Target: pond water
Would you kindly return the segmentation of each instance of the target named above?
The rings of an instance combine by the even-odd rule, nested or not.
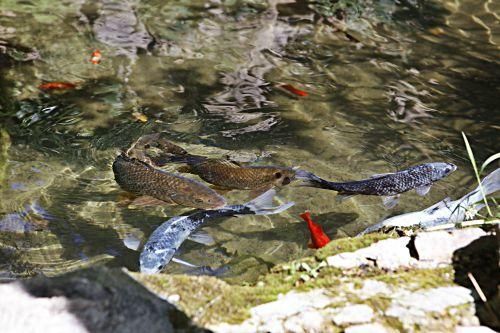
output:
[[[207,247],[186,241],[178,257],[196,264],[230,268],[223,277],[232,282],[250,281],[273,265],[309,254],[307,228],[298,215],[307,208],[332,238],[351,236],[390,215],[421,209],[448,196],[456,198],[474,187],[473,174],[459,132],[466,131],[479,161],[499,151],[500,41],[499,2],[468,0],[444,1],[409,1],[402,5],[390,0],[365,2],[365,7],[351,7],[334,15],[321,5],[310,6],[304,1],[133,1],[103,0],[27,1],[2,0],[0,10],[0,279],[37,274],[54,275],[89,265],[104,264],[137,270],[139,253],[126,247],[123,241],[138,238],[143,242],[158,225],[170,217],[190,210],[178,207],[134,207],[123,204],[124,193],[114,181],[111,164],[116,155],[142,135],[166,130],[171,140],[189,151],[215,157],[229,155],[238,160],[260,165],[299,166],[324,178],[339,180],[359,179],[429,161],[449,161],[460,168],[449,177],[437,183],[426,197],[419,197],[412,191],[403,195],[398,206],[386,211],[377,197],[355,197],[342,202],[335,201],[335,192],[289,186],[279,193],[281,201],[295,200],[296,205],[280,215],[234,218],[209,223],[204,229],[214,236],[217,244]],[[77,88],[58,91],[41,91],[38,85],[53,81],[72,82]],[[248,200],[248,193],[233,191],[227,195],[229,202],[240,203]],[[308,96],[294,96],[278,87],[285,83],[307,92]],[[166,268],[167,273],[200,273],[173,263]],[[95,49],[102,53],[102,61],[95,65],[88,60]]]

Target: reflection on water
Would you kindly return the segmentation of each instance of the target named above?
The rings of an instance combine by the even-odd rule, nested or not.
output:
[[[193,271],[172,263],[166,271],[196,274],[222,274],[230,281],[250,280],[276,263],[307,255],[308,230],[297,215],[308,208],[331,237],[351,236],[388,215],[421,209],[447,196],[461,196],[473,185],[472,174],[461,143],[460,130],[468,133],[479,161],[499,150],[498,89],[500,85],[498,11],[491,2],[467,0],[399,5],[389,0],[340,12],[298,1],[238,1],[235,5],[201,1],[91,1],[69,0],[62,3],[5,0],[0,5],[0,279],[43,273],[53,275],[87,265],[104,264],[138,269],[138,248],[156,227],[171,216],[189,211],[175,206],[139,208],[125,205],[124,194],[114,181],[110,165],[117,154],[141,135],[166,130],[170,139],[192,153],[215,157],[230,156],[237,161],[302,167],[324,178],[338,180],[359,179],[426,161],[450,161],[460,166],[457,172],[435,185],[428,196],[422,198],[413,193],[404,194],[395,210],[385,211],[378,198],[358,197],[337,204],[334,192],[291,186],[280,191],[283,199],[297,202],[296,206],[278,216],[240,217],[209,223],[205,228],[217,242],[208,248],[188,241],[181,247],[181,259],[207,267]],[[40,92],[37,87],[48,80],[76,83],[77,89]],[[307,97],[289,96],[276,88],[281,84],[291,84],[309,92]],[[248,201],[248,193],[229,192],[228,198],[231,203]],[[104,55],[98,66],[88,60],[96,48]]]

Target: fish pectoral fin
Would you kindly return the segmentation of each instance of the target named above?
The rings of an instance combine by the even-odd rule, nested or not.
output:
[[[187,267],[196,268],[200,267],[200,266],[193,264],[192,264],[188,262],[175,257],[174,258],[173,256],[172,261],[177,263],[180,264],[187,266]]]
[[[218,158],[214,159],[206,160],[211,164],[218,164],[219,166],[223,166],[231,168],[241,168],[241,166],[239,163],[232,160],[225,159],[221,158]]]
[[[133,200],[130,204],[136,206],[163,206],[167,204],[171,204],[174,202],[168,202],[149,196],[140,196]]]
[[[415,189],[416,193],[421,196],[425,196],[429,191],[431,187],[431,185],[427,185],[425,186],[416,187]]]
[[[215,244],[215,241],[212,236],[207,233],[207,232],[202,231],[198,231],[193,233],[188,237],[189,240],[205,245],[209,246]]]
[[[336,201],[338,202],[342,202],[356,195],[357,194],[343,194],[339,193],[335,198]]]
[[[398,193],[397,195],[391,196],[386,196],[382,197],[383,204],[386,209],[390,209],[395,207],[397,204],[399,200],[400,195]]]

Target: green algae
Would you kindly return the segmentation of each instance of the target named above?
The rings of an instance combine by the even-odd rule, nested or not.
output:
[[[330,256],[345,252],[352,252],[359,249],[367,247],[372,244],[381,240],[387,239],[391,237],[384,234],[369,234],[362,237],[345,238],[333,240],[324,247],[320,249],[316,252],[315,256],[317,260],[323,260]]]

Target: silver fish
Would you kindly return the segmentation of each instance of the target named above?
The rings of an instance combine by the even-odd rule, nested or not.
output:
[[[358,235],[361,235],[376,231],[386,227],[407,227],[418,226],[426,228],[447,223],[455,223],[463,221],[466,217],[466,213],[477,203],[483,200],[483,196],[478,185],[478,187],[458,200],[452,201],[449,197],[421,211],[413,212],[400,215],[389,218],[369,227]],[[489,195],[500,190],[500,168],[497,169],[484,178],[481,183],[484,189],[485,195]],[[474,209],[481,209],[485,205],[480,205]]]
[[[458,168],[453,164],[441,162],[434,162],[414,166],[392,173],[374,175],[367,179],[355,181],[341,182],[334,182],[325,180],[307,171],[297,169],[296,178],[303,181],[304,185],[308,186],[337,191],[342,196],[349,196],[361,194],[368,195],[384,196],[384,204],[389,208],[394,207],[397,202],[397,198],[399,194],[413,189],[420,195],[426,195],[433,183],[447,176]]]
[[[194,234],[194,231],[207,221],[214,218],[253,214],[254,215],[264,215],[277,214],[285,210],[295,204],[291,202],[278,206],[272,206],[272,201],[276,193],[275,189],[271,189],[253,200],[241,205],[231,205],[213,210],[205,210],[185,216],[176,216],[165,222],[152,232],[140,255],[140,271],[143,273],[152,274],[160,271],[172,260],[182,262],[173,258],[175,253],[184,241]],[[200,238],[196,241],[200,242]]]

